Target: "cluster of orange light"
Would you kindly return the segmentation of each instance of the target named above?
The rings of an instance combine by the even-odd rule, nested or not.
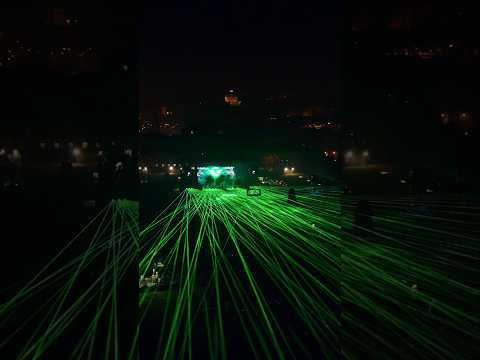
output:
[[[473,126],[472,115],[470,112],[453,112],[451,113],[447,112],[443,112],[439,114],[443,123],[443,124],[447,124],[451,122],[455,122],[456,123],[462,127],[468,128]]]
[[[330,157],[336,158],[337,156],[337,151],[335,150],[328,150],[324,152],[325,156]]]
[[[239,106],[241,103],[237,96],[233,95],[226,95],[225,98],[225,102],[231,106]]]
[[[312,123],[304,125],[303,128],[310,128],[317,129],[327,128],[331,128],[335,127],[335,124],[331,122],[326,122],[328,123]]]

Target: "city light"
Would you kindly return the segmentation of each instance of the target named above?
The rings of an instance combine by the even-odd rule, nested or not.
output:
[[[12,152],[12,158],[15,160],[19,160],[21,158],[21,154],[19,150],[18,149],[14,149]]]
[[[369,155],[369,153],[367,150],[363,152],[363,156],[366,157],[370,156]]]
[[[284,170],[285,173],[288,172],[289,168],[288,170],[288,167],[285,167]]]
[[[81,155],[81,151],[79,147],[78,149],[77,147],[73,149],[72,152],[73,156],[77,157]]]
[[[172,171],[174,170],[174,167],[173,166],[169,166],[169,170]]]
[[[75,162],[79,161],[82,154],[82,152],[80,148],[76,147],[75,146],[72,150],[72,156]]]

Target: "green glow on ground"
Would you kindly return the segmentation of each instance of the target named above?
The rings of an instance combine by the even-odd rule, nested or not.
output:
[[[152,222],[140,230],[138,220],[138,203],[119,201],[110,204],[75,238],[16,294],[0,304],[0,328],[15,329],[1,340],[0,349],[14,347],[17,359],[40,359],[61,343],[65,333],[78,319],[85,318],[87,326],[75,340],[75,350],[64,357],[80,359],[137,359],[136,348],[144,334],[143,324],[149,321],[157,322],[160,331],[153,335],[158,343],[157,359],[192,359],[200,348],[211,359],[236,357],[230,341],[235,335],[245,337],[245,348],[257,359],[334,358],[339,348],[346,359],[380,358],[461,359],[480,353],[480,324],[477,305],[480,301],[480,281],[478,276],[480,221],[480,205],[457,197],[431,197],[415,203],[433,208],[433,215],[420,215],[408,212],[413,201],[409,198],[370,198],[374,212],[374,229],[354,232],[353,213],[357,199],[353,197],[344,198],[338,189],[314,196],[307,188],[297,188],[297,204],[287,204],[287,189],[262,187],[262,196],[248,197],[245,189],[186,189]],[[154,288],[140,293],[141,323],[139,329],[131,329],[134,335],[129,353],[122,352],[120,314],[119,287],[129,270],[138,263],[140,275],[151,276],[153,264],[161,258],[163,275],[169,275],[165,288],[156,295]],[[294,320],[286,328],[277,301],[288,308]],[[72,252],[77,255],[67,261],[62,259]],[[334,312],[335,304],[341,305],[341,314]],[[72,250],[81,243],[82,253]],[[22,321],[17,320],[20,314],[26,314]],[[92,265],[96,272],[91,276]]]
[[[341,342],[343,356],[350,359],[361,358],[360,354],[373,352],[383,358],[413,357],[459,359],[459,349],[452,345],[451,335],[455,334],[472,348],[478,348],[480,329],[473,307],[480,294],[478,283],[474,283],[479,246],[470,233],[478,233],[478,223],[464,221],[462,233],[451,222],[451,217],[421,218],[385,210],[406,207],[407,200],[400,199],[383,203],[381,199],[372,201],[376,211],[375,230],[365,229],[361,236],[349,230],[353,227],[351,215],[356,201],[343,201],[338,191],[320,195],[311,195],[298,190],[296,207],[287,205],[286,189],[262,188],[262,197],[247,197],[245,189],[234,189],[227,192],[216,189],[204,191],[188,189],[172,205],[170,209],[142,231],[141,240],[150,249],[140,264],[141,274],[147,274],[152,261],[160,255],[165,260],[165,264],[178,278],[178,284],[167,297],[158,348],[160,358],[168,359],[180,353],[182,357],[192,358],[195,341],[200,335],[191,329],[200,327],[208,330],[210,358],[228,357],[227,339],[230,335],[224,320],[228,313],[223,299],[228,293],[255,358],[292,358],[310,350],[304,342],[305,335],[290,328],[279,327],[278,317],[264,288],[266,283],[276,288],[284,300],[290,304],[324,356],[333,358]],[[205,255],[210,257],[210,279],[206,285],[198,286],[197,279],[201,273]],[[458,212],[462,206],[450,199],[445,206],[449,214]],[[146,316],[149,306],[149,298],[146,293],[140,300]],[[333,311],[331,304],[341,303],[342,312],[339,319]],[[257,281],[259,266],[269,281]],[[471,278],[455,276],[455,272],[469,274]]]

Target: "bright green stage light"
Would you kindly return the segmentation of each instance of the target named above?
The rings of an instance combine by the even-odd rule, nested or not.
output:
[[[224,186],[229,187],[233,186],[234,181],[235,177],[234,167],[230,166],[209,166],[207,167],[199,167],[197,176],[199,183],[202,187],[211,187]],[[221,184],[219,182],[217,185],[217,180],[223,176],[224,178]]]
[[[220,175],[222,171],[219,169],[211,169],[210,171],[209,169],[209,174],[213,176],[214,178],[218,178]]]

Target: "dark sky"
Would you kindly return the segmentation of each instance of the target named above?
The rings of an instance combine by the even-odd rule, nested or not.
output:
[[[241,1],[174,1],[172,6],[151,5],[146,7],[140,26],[140,95],[144,110],[159,103],[175,102],[181,99],[195,99],[203,96],[222,95],[226,89],[234,88],[244,93],[264,94],[277,93],[304,93],[323,102],[335,99],[338,83],[337,75],[340,19],[338,9],[333,1],[321,1],[303,2],[286,0],[264,1],[247,0]]]

